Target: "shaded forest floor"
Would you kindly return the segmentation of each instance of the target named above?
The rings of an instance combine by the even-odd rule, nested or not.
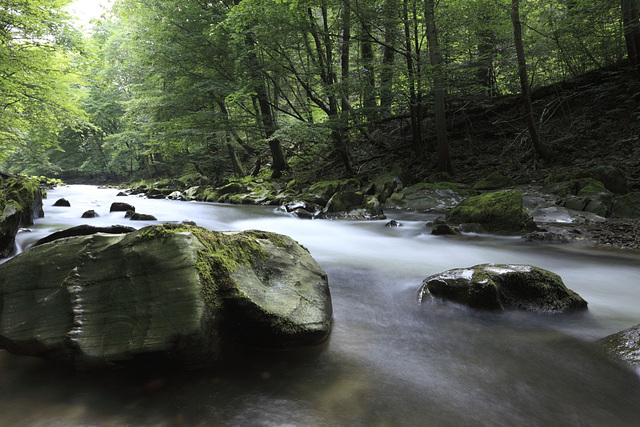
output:
[[[615,70],[597,70],[575,79],[535,90],[532,94],[535,113],[539,119],[539,128],[542,140],[554,152],[551,161],[535,159],[525,122],[520,96],[505,96],[478,102],[473,100],[461,101],[459,106],[450,106],[448,114],[450,151],[455,172],[454,181],[471,184],[493,172],[498,172],[511,177],[521,184],[539,183],[550,174],[583,170],[602,165],[617,166],[627,174],[631,191],[640,191],[640,79],[634,78],[627,69]],[[384,169],[390,165],[403,165],[404,172],[403,181],[410,183],[433,179],[437,164],[435,152],[426,159],[417,159],[409,144],[408,126],[396,124],[396,128],[385,136],[398,139],[388,144],[395,149],[389,151],[386,156],[376,153],[380,162],[371,169]],[[427,120],[426,138],[435,146],[435,127]]]
[[[535,158],[526,125],[520,96],[504,96],[480,103],[472,100],[461,102],[459,106],[450,106],[448,114],[450,151],[455,171],[452,180],[471,185],[493,172],[499,172],[514,179],[518,184],[536,189],[542,189],[544,179],[549,175],[568,172],[573,173],[599,166],[608,165],[620,168],[627,176],[630,191],[640,191],[640,80],[627,69],[597,70],[572,80],[533,90],[532,98],[542,140],[552,150],[553,158],[547,161]],[[408,123],[388,127],[387,137],[395,135],[396,141],[388,144],[397,148],[384,153],[376,153],[374,157],[381,160],[368,165],[372,177],[393,165],[401,165],[403,183],[410,184],[417,182],[445,180],[436,172],[437,158],[435,153],[419,160],[410,148]],[[640,219],[608,219],[605,223],[581,225],[578,231],[589,244],[640,250]],[[435,128],[427,124],[427,138],[435,145]]]

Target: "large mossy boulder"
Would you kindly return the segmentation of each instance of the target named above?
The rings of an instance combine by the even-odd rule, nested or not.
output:
[[[411,210],[421,212],[444,212],[456,206],[463,200],[476,193],[463,184],[447,182],[440,182],[438,183],[419,183],[395,193],[388,197],[383,207],[387,209],[394,208]]]
[[[633,192],[616,198],[612,205],[611,210],[612,215],[621,218],[640,218],[640,192]]]
[[[15,238],[20,226],[28,226],[33,224],[34,219],[39,218],[44,216],[42,200],[42,193],[39,187],[39,180],[22,176],[11,176],[0,173],[0,258],[4,258],[10,256],[15,250]]]
[[[598,341],[604,350],[611,355],[633,367],[637,368],[640,367],[640,325],[637,325],[620,332],[612,334]]]
[[[499,310],[511,308],[543,313],[558,313],[578,309],[586,309],[587,303],[578,294],[566,287],[559,276],[549,271],[534,266],[520,265],[483,264],[472,267],[450,270],[426,278],[419,292],[420,301],[428,294],[480,309]]]
[[[329,201],[324,209],[316,216],[317,218],[336,219],[369,220],[374,220],[387,219],[378,200],[375,196],[366,195],[361,192],[351,191],[342,191],[334,194]]]
[[[476,182],[473,187],[474,190],[494,190],[501,189],[514,186],[516,184],[513,179],[502,174],[498,172],[495,172],[490,174],[484,178]]]
[[[352,179],[340,180],[320,181],[313,184],[302,193],[299,198],[304,201],[323,206],[326,206],[330,199],[338,192],[356,192],[361,190],[361,184],[359,180],[354,178],[350,178]]]
[[[446,218],[448,222],[460,224],[469,223],[479,224],[488,232],[503,234],[521,234],[536,230],[536,225],[531,217],[523,211],[523,194],[515,189],[500,192],[488,193],[470,197],[462,202],[447,214]]]
[[[192,226],[166,224],[141,229],[127,234],[96,234],[59,240],[33,248],[0,265],[0,346],[13,353],[64,361],[81,368],[101,368],[153,363],[190,367],[209,365],[235,355],[238,349],[254,347],[286,348],[321,343],[330,333],[332,307],[326,275],[305,249],[288,237],[268,232],[215,232]]]
[[[560,184],[573,181],[588,180],[598,181],[609,191],[616,194],[626,194],[628,191],[628,180],[624,172],[620,169],[613,166],[598,166],[581,171],[572,173],[562,173],[548,176],[545,180],[546,185]]]

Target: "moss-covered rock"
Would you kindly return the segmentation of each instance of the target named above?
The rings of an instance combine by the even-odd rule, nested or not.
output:
[[[320,343],[329,335],[332,309],[326,275],[306,250],[287,236],[257,231],[220,233],[191,226],[166,224],[161,226],[147,227],[128,234],[96,234],[59,240],[30,249],[0,266],[0,346],[14,353],[65,361],[82,368],[100,368],[152,362],[167,363],[190,367],[208,365],[233,356],[236,348],[271,346],[281,348]]]
[[[579,309],[586,309],[587,303],[576,293],[566,287],[559,276],[551,272],[534,266],[522,265],[483,264],[468,268],[449,270],[426,278],[419,292],[420,301],[428,294],[480,309],[501,310],[508,308],[513,308],[542,313],[556,313]]]
[[[356,192],[361,190],[361,185],[360,181],[354,178],[350,179],[342,180],[322,181],[315,183],[302,193],[299,198],[304,201],[324,206],[326,206],[329,201],[336,192]]]
[[[550,185],[577,180],[589,179],[598,181],[609,191],[616,194],[626,194],[628,191],[628,181],[626,176],[622,170],[613,166],[600,166],[573,173],[563,173],[548,176],[545,180],[545,184]]]
[[[611,209],[612,215],[621,218],[640,218],[640,192],[633,192],[616,198],[613,203]]]
[[[514,234],[530,232],[537,228],[532,218],[523,211],[523,197],[522,193],[516,190],[508,190],[508,191],[489,193],[471,197],[465,200],[447,214],[447,221],[460,224],[467,223],[476,223],[481,224],[484,229],[489,232],[504,234]]]
[[[463,200],[477,192],[469,189],[464,184],[445,182],[439,183],[419,183],[395,193],[390,196],[382,206],[386,209],[405,209],[423,212],[444,212],[456,206]]]
[[[376,178],[373,182],[373,188],[374,194],[383,205],[391,195],[402,190],[403,189],[403,185],[401,181],[397,176],[390,174],[385,174]]]
[[[474,190],[492,190],[501,189],[514,186],[516,183],[512,178],[505,176],[499,172],[495,172],[490,174],[486,177],[478,181],[473,187]]]
[[[640,325],[637,325],[620,332],[612,334],[598,341],[598,342],[607,353],[635,368],[640,367]]]
[[[6,257],[13,253],[15,249],[15,236],[20,226],[27,226],[33,224],[34,219],[44,216],[44,212],[42,208],[42,194],[39,185],[39,180],[35,178],[30,178],[22,176],[10,176],[2,174],[0,177],[0,258]]]

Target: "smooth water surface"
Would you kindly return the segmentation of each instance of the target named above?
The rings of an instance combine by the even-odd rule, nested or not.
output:
[[[18,238],[21,249],[54,231],[80,224],[147,226],[123,218],[123,213],[108,213],[112,201],[133,203],[137,212],[156,215],[161,222],[190,220],[213,230],[261,229],[287,234],[303,244],[328,273],[334,308],[334,323],[331,338],[322,346],[301,351],[249,355],[244,359],[206,370],[175,372],[148,371],[78,372],[40,360],[0,353],[0,425],[112,425],[207,426],[212,425],[325,426],[640,426],[640,382],[637,374],[602,355],[593,341],[640,322],[640,254],[522,243],[520,239],[477,236],[458,238],[431,236],[424,224],[434,216],[387,211],[388,219],[398,219],[404,227],[385,228],[386,221],[355,222],[296,219],[271,207],[232,206],[115,196],[118,191],[87,186],[69,186],[50,191],[45,204],[46,217]],[[417,291],[425,277],[450,268],[465,267],[487,262],[532,264],[561,274],[566,285],[589,302],[589,312],[570,315],[537,315],[521,312],[489,313],[467,309],[458,305],[429,299],[418,305]],[[101,218],[81,220],[80,215],[87,209],[97,210]],[[71,208],[51,207],[60,196],[71,202]]]

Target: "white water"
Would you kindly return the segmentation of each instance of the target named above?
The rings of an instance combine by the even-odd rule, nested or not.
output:
[[[434,217],[398,212],[386,212],[390,219],[398,219],[404,227],[386,228],[385,221],[361,222],[299,220],[268,207],[247,207],[116,197],[116,190],[101,190],[87,186],[71,186],[50,191],[45,206],[46,217],[18,238],[23,249],[51,232],[84,223],[95,225],[148,225],[123,219],[123,213],[108,213],[111,202],[122,201],[135,205],[137,212],[152,214],[162,221],[190,220],[214,230],[261,229],[288,234],[305,246],[328,273],[334,307],[334,326],[330,340],[323,347],[305,352],[258,355],[221,368],[195,372],[87,373],[77,372],[34,359],[0,353],[0,425],[351,425],[434,425],[631,426],[640,424],[640,382],[636,374],[601,355],[592,341],[640,322],[640,254],[521,243],[520,239],[489,236],[457,238],[431,236],[424,224]],[[424,277],[444,270],[489,262],[532,264],[559,273],[567,285],[589,302],[589,313],[564,316],[541,316],[523,312],[487,313],[429,299],[418,305],[416,294]],[[80,215],[87,209],[97,210],[101,218],[81,220]],[[72,208],[51,207],[60,196],[69,199]]]

